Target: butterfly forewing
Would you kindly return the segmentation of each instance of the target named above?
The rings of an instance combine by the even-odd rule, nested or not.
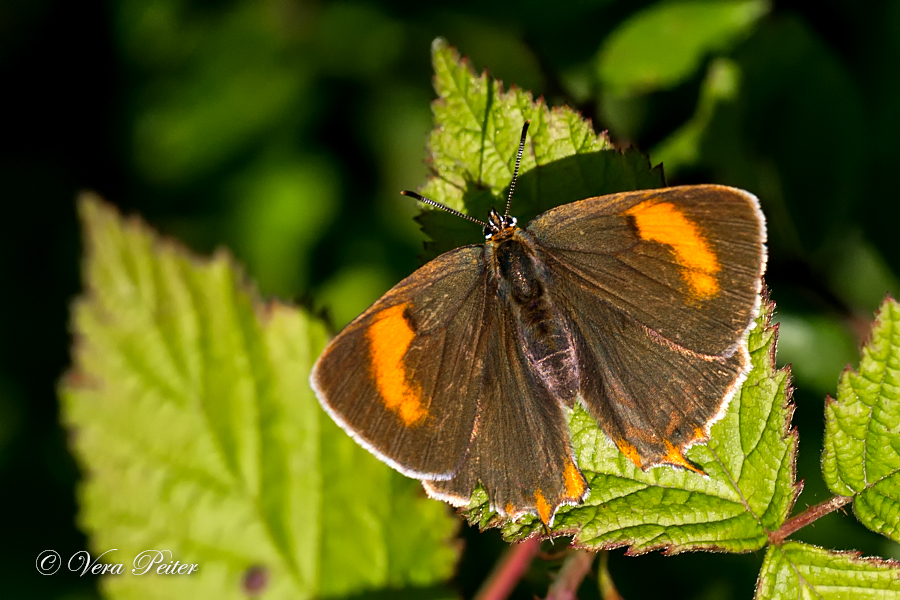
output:
[[[721,186],[690,186],[593,198],[552,209],[528,225],[552,279],[551,294],[573,324],[578,344],[581,399],[608,435],[631,460],[643,468],[664,463],[695,469],[682,455],[687,445],[707,439],[710,426],[741,382],[750,364],[744,342],[758,310],[760,281],[765,260],[765,230],[753,195]]]
[[[324,351],[313,370],[312,383],[322,404],[341,426],[371,450],[400,471],[417,478],[446,478],[456,471],[467,450],[474,430],[483,372],[483,348],[487,337],[485,274],[482,246],[466,247],[441,255],[398,284],[339,334]]]
[[[583,200],[553,209],[539,216],[526,227],[545,251],[548,265],[555,269],[558,280],[567,280],[590,291],[592,303],[603,302],[619,309],[667,341],[692,351],[714,356],[733,351],[753,319],[758,306],[761,275],[765,264],[765,229],[755,196],[746,192],[725,186],[703,185],[624,193]]]

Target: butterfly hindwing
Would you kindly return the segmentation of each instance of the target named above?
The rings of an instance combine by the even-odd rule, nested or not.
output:
[[[486,347],[485,372],[478,417],[477,432],[467,457],[454,477],[445,481],[425,481],[424,485],[431,495],[448,501],[457,506],[466,505],[479,482],[490,499],[492,509],[505,516],[511,517],[527,512],[535,513],[549,526],[559,505],[581,502],[587,491],[586,483],[574,460],[562,406],[528,364],[518,330],[506,303],[497,303],[491,318],[492,334]]]
[[[720,356],[700,355],[671,345],[622,312],[601,304],[587,310],[573,311],[578,348],[582,400],[592,415],[624,454],[638,466],[644,468],[660,464],[669,464],[696,470],[684,457],[684,450],[694,443],[707,440],[710,424],[719,416],[726,402],[739,386],[749,366],[749,358],[744,347],[738,347],[735,352]],[[558,291],[578,303],[586,299],[584,290],[564,287]]]

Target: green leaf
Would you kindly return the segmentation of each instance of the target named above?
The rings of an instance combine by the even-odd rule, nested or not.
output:
[[[710,477],[662,466],[644,472],[633,465],[606,436],[590,415],[580,406],[571,413],[569,426],[577,459],[592,492],[581,506],[559,508],[553,532],[573,535],[578,546],[595,549],[629,546],[629,553],[634,554],[660,549],[673,553],[698,549],[743,552],[759,549],[767,543],[769,533],[778,529],[787,517],[801,486],[795,482],[796,433],[788,428],[793,407],[787,401],[788,372],[774,370],[775,329],[769,325],[772,305],[764,301],[756,327],[751,331],[748,342],[753,367],[740,392],[730,402],[723,418],[712,427],[709,443],[692,447],[685,456],[701,466]],[[516,522],[503,523],[504,537],[517,541],[542,532],[539,520],[529,515]],[[482,526],[502,524],[488,509],[487,498],[476,494],[465,516]]]
[[[433,104],[435,127],[429,138],[429,164],[434,174],[420,190],[423,195],[485,221],[491,206],[505,208],[507,190],[513,173],[522,125],[529,118],[531,123],[511,211],[523,224],[538,214],[555,206],[590,197],[621,191],[662,187],[664,183],[661,169],[651,169],[646,157],[632,149],[623,153],[614,150],[605,134],[596,135],[590,122],[568,107],[548,107],[541,98],[535,102],[529,92],[514,88],[504,92],[501,82],[489,78],[485,72],[477,76],[468,63],[440,37],[432,46],[437,98]],[[426,259],[467,243],[484,243],[481,228],[442,211],[426,209],[418,219],[424,232],[434,241],[427,248]]]
[[[268,572],[266,598],[305,598],[351,594],[388,587],[434,587],[433,593],[453,596],[439,586],[452,573],[457,551],[445,542],[457,527],[442,505],[425,499],[418,485],[383,465],[349,438],[320,409],[308,385],[309,368],[327,340],[323,327],[302,311],[277,303],[262,305],[223,252],[208,260],[193,257],[173,243],[159,238],[136,220],[122,221],[114,209],[90,196],[79,202],[85,233],[85,294],[73,305],[74,365],[61,386],[63,420],[72,432],[73,448],[86,477],[80,488],[79,524],[88,533],[95,555],[115,547],[103,560],[124,563],[125,574],[104,577],[105,595],[115,598],[246,598],[240,581],[252,567]],[[165,559],[200,565],[191,576],[132,575],[133,557],[147,549],[170,550]]]
[[[879,309],[869,341],[864,346],[858,371],[845,370],[838,385],[837,399],[828,398],[826,404],[826,431],[822,464],[824,479],[833,493],[845,496],[854,496],[853,509],[858,519],[867,527],[896,541],[900,541],[900,304],[888,297]]]
[[[769,3],[765,0],[690,0],[657,3],[634,15],[609,36],[599,52],[597,66],[599,79],[609,92],[618,95],[633,95],[674,86],[694,73],[700,66],[707,55],[729,49],[745,36],[759,19],[769,11]]]
[[[763,600],[793,599],[860,599],[885,600],[900,597],[900,566],[896,562],[861,557],[857,552],[835,552],[797,542],[787,542],[781,546],[771,545],[767,552],[757,586],[756,598]]]

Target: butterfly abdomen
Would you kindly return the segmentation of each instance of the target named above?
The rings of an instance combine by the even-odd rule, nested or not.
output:
[[[568,321],[546,292],[549,283],[546,269],[541,262],[527,233],[517,229],[513,233],[488,244],[491,264],[496,281],[499,301],[510,304],[509,314],[513,316],[522,351],[533,371],[555,398],[569,405],[573,404],[578,388],[578,369],[574,341]]]

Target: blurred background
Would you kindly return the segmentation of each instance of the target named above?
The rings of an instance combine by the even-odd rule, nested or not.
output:
[[[0,2],[0,71],[2,114],[0,133],[0,272],[6,291],[0,297],[0,479],[3,484],[0,589],[13,598],[97,598],[96,579],[63,573],[41,579],[33,561],[42,549],[53,548],[65,556],[88,546],[75,524],[77,471],[59,424],[55,385],[69,362],[68,305],[79,290],[80,241],[73,203],[78,190],[91,189],[204,255],[222,245],[234,252],[265,295],[327,307],[338,328],[417,266],[423,240],[412,218],[419,209],[398,191],[417,188],[426,179],[425,138],[431,127],[431,41],[440,34],[491,75],[560,104],[573,105],[621,146],[635,145],[665,167],[668,184],[715,182],[746,188],[760,196],[770,227],[769,285],[781,325],[778,363],[792,363],[800,440],[799,475],[807,483],[797,509],[829,497],[819,472],[824,396],[834,392],[840,370],[857,361],[858,345],[886,291],[898,295],[900,199],[895,187],[900,129],[900,4],[894,0],[797,2],[581,0],[551,9],[535,0],[426,3],[286,0],[122,0],[96,1],[4,0]],[[624,597],[750,598],[763,554],[624,557],[619,550],[610,555],[610,572]],[[900,558],[899,547],[864,529],[851,517],[833,514],[795,536],[825,546]],[[482,533],[463,527],[466,545],[455,586],[466,598],[473,594],[504,547],[496,531]],[[522,599],[546,592],[546,565],[538,563],[516,592]],[[581,597],[596,597],[596,583],[588,580]]]

